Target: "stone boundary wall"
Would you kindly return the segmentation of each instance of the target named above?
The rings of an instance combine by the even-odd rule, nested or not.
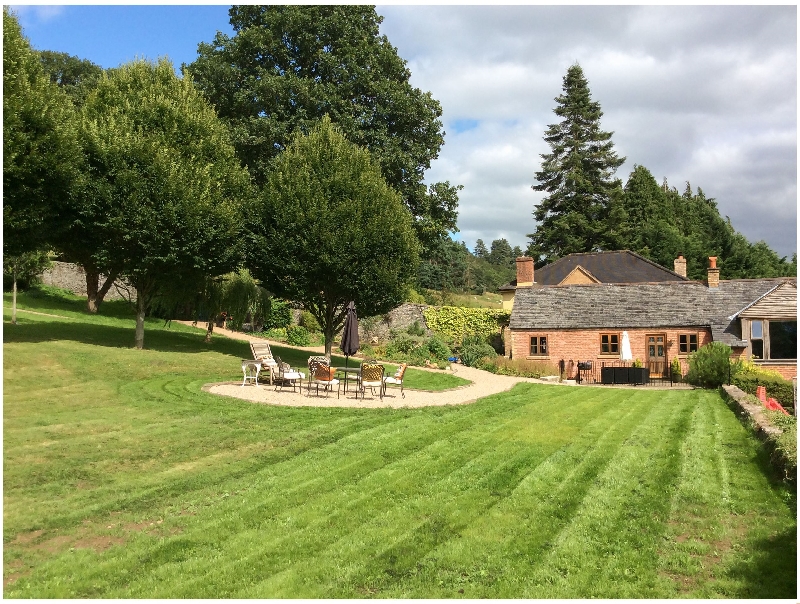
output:
[[[756,428],[756,432],[763,437],[782,434],[782,430],[771,424],[764,413],[765,407],[760,403],[756,404],[752,403],[752,395],[749,395],[734,385],[723,385],[722,388],[726,394],[729,400],[733,402],[736,407],[739,414],[749,416]]]
[[[429,306],[422,304],[405,303],[382,316],[363,318],[359,317],[359,338],[366,343],[376,344],[388,341],[390,330],[406,330],[416,322],[425,330],[425,336],[429,337],[434,334],[428,327],[422,312]]]
[[[405,331],[416,322],[424,329],[426,338],[434,334],[428,327],[423,314],[428,305],[420,304],[405,303],[383,315],[372,317],[359,317],[359,339],[365,343],[376,344],[389,342],[390,330],[396,330]],[[303,310],[298,309],[291,309],[293,325],[298,323]]]
[[[87,295],[85,270],[82,267],[69,263],[54,261],[52,268],[42,273],[41,278],[43,284],[49,286],[56,287],[70,291],[76,295],[83,296]],[[134,292],[133,288],[128,288],[124,283],[117,281],[109,290],[103,300],[107,300],[128,299],[126,293],[128,289]],[[106,276],[101,275],[101,286]]]
[[[722,385],[723,396],[728,403],[735,411],[737,415],[746,425],[750,425],[754,431],[757,438],[763,442],[766,449],[769,453],[769,462],[777,471],[783,475],[783,479],[796,490],[797,470],[796,455],[791,455],[782,450],[777,444],[778,439],[783,435],[783,430],[771,424],[765,415],[765,408],[759,401],[756,405],[753,401],[755,397],[744,392],[734,385]]]

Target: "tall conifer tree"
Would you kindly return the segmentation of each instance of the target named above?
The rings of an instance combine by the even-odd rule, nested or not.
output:
[[[534,217],[538,223],[527,252],[541,262],[547,263],[569,253],[587,252],[604,249],[607,216],[612,200],[621,193],[621,181],[613,177],[617,169],[626,159],[616,154],[611,137],[613,133],[600,130],[600,119],[603,114],[599,103],[591,100],[591,93],[581,67],[576,64],[569,68],[563,80],[563,93],[555,99],[558,104],[554,111],[563,121],[549,126],[544,137],[553,152],[541,155],[543,161],[541,170],[535,174],[538,184],[531,187],[537,191],[543,191],[548,194],[534,210]]]

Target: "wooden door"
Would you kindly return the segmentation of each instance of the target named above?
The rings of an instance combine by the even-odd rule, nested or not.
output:
[[[665,334],[648,334],[646,337],[647,359],[647,367],[649,368],[651,377],[662,377],[666,369],[666,338]]]

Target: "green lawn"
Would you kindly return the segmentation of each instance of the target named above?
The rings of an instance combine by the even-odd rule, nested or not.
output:
[[[123,307],[105,306],[101,317],[87,317],[69,300],[22,297],[24,307],[71,317],[63,319],[20,313],[20,325],[10,325],[4,308],[4,596],[46,598],[87,597],[164,598],[168,597],[689,598],[796,598],[796,498],[773,477],[763,451],[715,392],[631,390],[528,385],[464,406],[409,410],[269,407],[203,393],[199,388],[206,382],[235,378],[247,344],[219,339],[203,346],[201,332],[149,322],[143,351],[132,350],[133,324]]]

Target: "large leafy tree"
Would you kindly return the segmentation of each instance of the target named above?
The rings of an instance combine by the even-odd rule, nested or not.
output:
[[[190,81],[176,78],[171,62],[162,60],[155,64],[137,60],[105,75],[83,105],[82,135],[93,175],[85,203],[81,205],[84,220],[101,236],[103,244],[93,253],[98,265],[112,267],[137,289],[136,348],[144,347],[144,317],[157,294],[167,291],[188,291],[192,283],[233,270],[241,259],[239,247],[242,203],[249,191],[249,176],[234,154],[227,129]]]
[[[537,184],[532,189],[548,193],[534,211],[534,217],[538,224],[534,233],[530,235],[529,255],[546,263],[570,253],[587,252],[603,249],[606,244],[606,222],[613,199],[621,195],[621,180],[614,178],[615,171],[626,159],[616,154],[611,139],[612,133],[601,130],[600,121],[603,113],[598,102],[592,100],[588,84],[581,67],[576,64],[569,68],[563,80],[563,93],[555,99],[558,104],[554,111],[561,121],[548,127],[544,137],[552,152],[542,155],[543,163],[536,175]]]
[[[426,187],[422,178],[444,142],[440,104],[429,94],[411,86],[409,69],[385,36],[379,35],[380,18],[373,7],[361,5],[267,6],[243,5],[230,8],[230,22],[236,33],[232,38],[219,32],[212,43],[200,43],[198,60],[183,68],[232,128],[237,153],[260,186],[265,183],[269,162],[287,146],[297,132],[308,133],[324,115],[328,115],[348,140],[371,151],[386,181],[399,193],[413,217],[418,236],[425,245],[433,245],[436,239],[456,229],[458,188],[445,182]]]
[[[416,273],[419,244],[414,233],[411,216],[398,194],[387,184],[369,152],[349,142],[326,116],[308,135],[297,134],[295,140],[273,162],[260,200],[246,215],[252,240],[248,263],[254,273],[274,295],[302,303],[318,321],[324,333],[326,354],[330,354],[334,335],[343,327],[347,302],[354,300],[361,316],[372,316],[386,312],[400,304]]]
[[[96,313],[102,301],[118,276],[117,272],[107,267],[99,266],[95,257],[96,250],[103,245],[103,234],[83,218],[82,214],[87,190],[79,187],[74,190],[69,207],[56,216],[60,226],[56,231],[53,244],[66,260],[77,263],[84,268],[86,278],[87,300],[87,310],[92,313]],[[40,52],[40,61],[51,82],[63,90],[71,100],[76,110],[80,110],[89,94],[98,84],[104,72],[102,68],[88,60],[64,53],[44,50]],[[81,185],[86,186],[93,173],[87,170],[82,174]],[[100,278],[101,273],[105,273],[106,278],[101,285]]]
[[[77,119],[71,103],[64,93],[51,83],[43,71],[38,55],[32,50],[15,17],[4,6],[3,13],[3,247],[4,263],[16,264],[10,259],[17,258],[21,262],[32,253],[45,250],[49,245],[58,225],[54,220],[66,207],[81,170],[82,156],[77,137]]]
[[[45,72],[49,76],[51,83],[58,85],[72,100],[75,105],[80,107],[99,81],[104,71],[102,67],[86,59],[60,52],[45,50],[39,52],[40,60]]]

